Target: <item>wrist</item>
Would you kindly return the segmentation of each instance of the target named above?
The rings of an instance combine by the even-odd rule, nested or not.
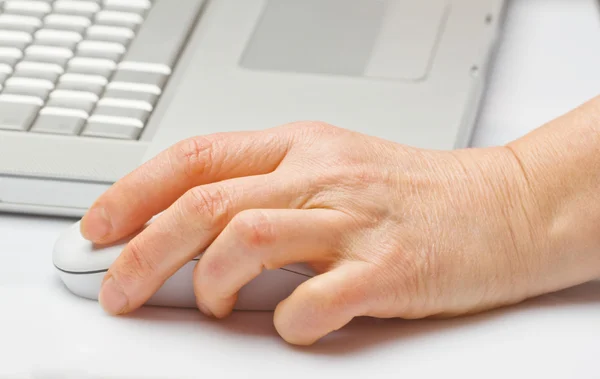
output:
[[[537,282],[531,287],[534,292],[543,293],[558,290],[600,277],[600,101],[599,97],[506,146],[507,153],[511,155],[519,169],[521,178],[520,192],[525,200],[523,206],[537,235],[531,237],[545,239],[534,247],[538,269],[532,279]]]

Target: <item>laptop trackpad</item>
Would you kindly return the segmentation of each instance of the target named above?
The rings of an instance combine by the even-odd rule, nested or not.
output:
[[[241,64],[248,69],[366,77],[411,80],[418,80],[426,77],[447,10],[446,0],[431,0],[425,1],[403,0],[269,0],[266,4],[261,18],[242,58]]]

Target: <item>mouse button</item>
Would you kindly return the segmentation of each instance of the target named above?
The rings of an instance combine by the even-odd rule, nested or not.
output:
[[[78,231],[79,227],[79,223],[76,223],[61,233],[55,243],[53,249],[53,262],[56,267],[65,271],[78,271],[85,263],[86,259],[81,256],[87,256],[87,252],[92,250],[92,243],[83,238]]]
[[[87,240],[81,235],[79,227],[79,221],[63,232],[62,232],[55,243],[53,251],[53,263],[58,269],[69,272],[94,272],[108,269],[108,268],[120,253],[122,249],[122,245],[118,245],[107,247],[99,247]]]
[[[304,263],[294,263],[296,264],[292,264],[284,266],[283,269],[302,275],[312,277],[316,276],[315,275],[315,273],[313,269],[308,265]]]

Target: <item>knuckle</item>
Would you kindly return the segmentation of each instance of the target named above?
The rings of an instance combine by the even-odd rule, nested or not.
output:
[[[298,121],[285,125],[286,128],[303,133],[306,132],[312,134],[336,134],[341,133],[342,129],[322,121]]]
[[[211,298],[215,291],[214,286],[211,284],[219,281],[227,275],[227,267],[224,265],[222,260],[214,256],[206,256],[201,258],[197,265],[195,266],[193,275],[194,279],[194,287],[197,294],[207,298]]]
[[[199,277],[209,278],[212,280],[216,279],[217,280],[225,276],[226,272],[225,267],[219,259],[207,259],[198,266]]]
[[[256,250],[271,245],[275,242],[276,236],[271,221],[265,212],[258,210],[241,212],[232,220],[231,227],[234,235],[248,250]]]
[[[186,176],[191,178],[208,174],[215,169],[216,160],[215,159],[215,154],[220,137],[217,135],[210,136],[199,136],[186,139],[176,144],[172,149],[174,165],[182,165],[182,169]]]
[[[315,306],[324,310],[338,309],[340,304],[345,301],[341,298],[342,293],[339,289],[326,287],[322,282],[310,280],[302,284],[308,296]]]
[[[309,121],[304,123],[304,129],[307,130],[315,131],[320,132],[326,132],[331,130],[335,127],[327,123],[320,121]]]
[[[119,267],[119,276],[121,281],[134,281],[146,278],[152,275],[157,270],[157,263],[155,259],[153,259],[153,254],[146,249],[145,250],[138,239],[132,239],[128,245],[126,254],[122,254],[122,263]]]
[[[338,133],[342,131],[342,129],[326,122],[320,121],[312,121],[308,123],[308,127],[314,130],[329,133],[334,133],[334,134]]]
[[[320,308],[328,309],[331,299],[335,297],[331,295],[331,289],[325,288],[320,281],[308,280],[300,285],[298,288],[299,292],[302,292],[304,298],[309,299],[313,305],[314,304]]]
[[[227,216],[229,205],[228,195],[219,187],[208,189],[204,187],[195,187],[188,191],[186,200],[184,203],[186,207],[196,214],[207,215],[211,222],[218,222]]]

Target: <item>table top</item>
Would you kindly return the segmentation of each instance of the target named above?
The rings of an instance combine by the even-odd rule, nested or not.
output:
[[[104,314],[97,303],[72,296],[63,286],[53,270],[50,251],[58,234],[74,221],[69,219],[0,215],[0,378],[189,378],[218,374],[218,378],[230,373],[246,378],[305,377],[311,375],[342,377],[419,377],[504,378],[508,377],[581,378],[598,377],[598,353],[600,346],[600,281],[530,300],[517,306],[460,319],[408,321],[400,320],[357,320],[312,348],[297,348],[285,344],[274,331],[271,313],[237,313],[225,321],[210,321],[194,310],[145,308],[130,316],[114,318]],[[514,0],[509,10],[507,26],[473,141],[474,147],[502,144],[516,138],[598,94],[600,75],[600,17],[593,0]]]

